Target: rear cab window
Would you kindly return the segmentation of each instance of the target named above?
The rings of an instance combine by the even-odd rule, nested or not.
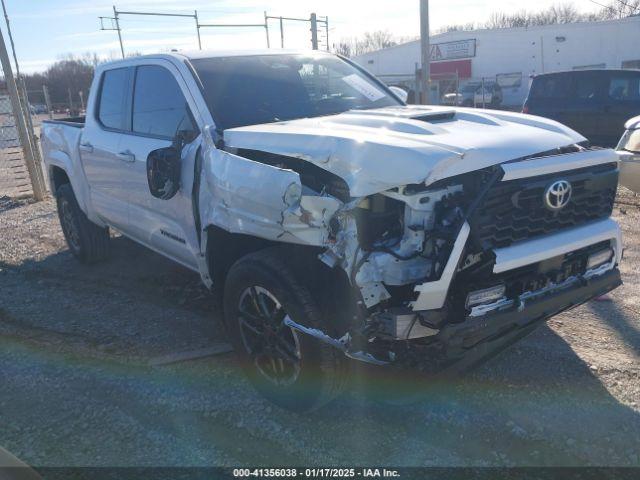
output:
[[[108,70],[103,73],[98,104],[97,118],[101,125],[108,129],[121,130],[126,130],[128,121],[128,105],[130,77],[130,68],[125,67]]]

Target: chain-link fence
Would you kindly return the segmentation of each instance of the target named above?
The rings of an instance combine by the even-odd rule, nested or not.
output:
[[[15,198],[32,196],[37,200],[42,200],[46,194],[46,181],[38,143],[35,135],[31,116],[29,112],[29,104],[23,83],[20,78],[16,79],[13,74],[11,61],[7,51],[3,33],[0,32],[0,163],[0,198]]]
[[[20,197],[31,196],[33,191],[29,174],[25,161],[23,151],[21,145],[10,99],[7,90],[0,90],[0,197]]]

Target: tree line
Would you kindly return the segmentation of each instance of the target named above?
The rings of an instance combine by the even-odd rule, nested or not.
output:
[[[614,0],[604,5],[601,10],[594,13],[582,13],[572,4],[558,4],[539,12],[522,11],[510,14],[499,12],[492,13],[486,22],[444,26],[436,32],[441,33],[451,31],[485,29],[493,29],[534,26],[617,19],[640,14],[640,0]],[[37,93],[42,91],[43,84],[47,86],[53,107],[69,106],[70,99],[76,108],[80,106],[80,95],[86,100],[96,67],[102,60],[96,53],[80,56],[69,55],[56,61],[43,72],[23,75],[27,90],[30,94],[31,103],[44,103],[43,97]],[[361,38],[344,39],[333,46],[336,53],[350,57],[393,46],[416,39],[409,37],[397,37],[387,31],[366,32]]]
[[[114,57],[101,58],[95,53],[87,53],[79,56],[68,55],[58,60],[48,67],[45,71],[31,74],[22,74],[31,104],[44,103],[43,85],[47,87],[51,103],[54,109],[72,107],[79,109],[81,105],[81,97],[86,103],[95,69],[100,63],[114,59]],[[130,56],[140,55],[138,52]]]
[[[565,3],[554,5],[545,10],[534,12],[524,10],[513,13],[493,12],[485,22],[476,22],[461,24],[448,25],[439,29],[434,33],[444,33],[452,31],[469,31],[481,29],[495,29],[538,26],[619,19],[640,14],[640,0],[611,0],[607,3],[602,3],[601,9],[592,13],[582,13],[571,3]],[[355,56],[397,45],[418,38],[399,38],[387,31],[377,31],[364,34],[361,38],[347,38],[334,45],[334,50],[338,53],[347,57]]]

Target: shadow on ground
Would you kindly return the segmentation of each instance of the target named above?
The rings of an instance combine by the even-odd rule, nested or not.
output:
[[[224,340],[214,300],[200,285],[198,276],[123,238],[114,238],[111,262],[93,267],[79,266],[65,249],[37,260],[0,264],[0,326],[2,330],[0,354],[0,417],[4,423],[0,443],[31,465],[181,466],[204,465],[388,465],[392,466],[575,465],[639,465],[640,415],[614,398],[591,369],[562,337],[545,327],[467,377],[433,384],[418,375],[381,370],[351,379],[348,394],[321,411],[306,416],[281,411],[259,398],[240,375],[232,356],[225,355],[162,367],[148,367],[149,358],[173,352],[201,348]],[[630,348],[640,352],[640,337],[626,311],[613,304],[598,304],[599,317],[620,333]],[[399,400],[418,395],[417,403],[397,404]]]

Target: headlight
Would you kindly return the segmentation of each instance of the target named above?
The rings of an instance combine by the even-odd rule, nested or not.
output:
[[[610,262],[613,255],[613,250],[610,248],[597,252],[589,256],[587,264],[587,270],[591,270],[605,264]]]
[[[302,196],[302,191],[300,185],[296,183],[292,183],[287,189],[284,196],[284,201],[287,206],[290,207],[297,205],[300,201]]]

